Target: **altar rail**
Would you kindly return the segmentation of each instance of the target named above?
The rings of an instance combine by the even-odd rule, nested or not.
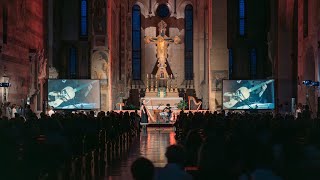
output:
[[[172,110],[172,115],[170,120],[172,121],[176,121],[176,120],[178,116],[182,110]],[[200,112],[203,113],[210,112],[212,111],[206,110],[184,110],[184,114],[185,113],[193,112],[192,113]],[[130,114],[131,112],[135,112],[135,110],[113,110],[113,111],[118,113],[122,112],[125,113],[123,112],[128,112]],[[137,111],[139,115],[141,115],[141,111],[139,110]],[[150,120],[149,118],[149,122],[151,122]]]

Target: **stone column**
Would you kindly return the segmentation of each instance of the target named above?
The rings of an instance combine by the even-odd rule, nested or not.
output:
[[[222,91],[212,91],[212,80],[213,82],[212,72],[216,70],[224,70],[228,71],[228,64],[229,66],[228,60],[227,37],[227,1],[213,0],[209,6],[209,14],[211,14],[210,29],[213,29],[210,33],[211,39],[210,37],[210,42],[211,50],[210,48],[209,75],[210,80],[209,83],[209,110],[215,110],[219,104],[221,106],[222,95]],[[218,102],[218,104],[215,103]]]

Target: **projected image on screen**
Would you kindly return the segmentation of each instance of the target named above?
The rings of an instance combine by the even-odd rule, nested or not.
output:
[[[78,80],[52,79],[48,81],[48,105],[53,107],[55,109],[100,109],[100,87],[99,80]]]
[[[223,80],[223,109],[275,109],[274,96],[274,80]]]

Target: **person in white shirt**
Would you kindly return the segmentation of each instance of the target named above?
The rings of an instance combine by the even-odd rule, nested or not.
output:
[[[15,113],[17,113],[16,105],[14,104],[12,105],[11,114],[11,118],[15,118]]]
[[[52,106],[51,108],[50,106],[48,113],[48,114],[51,118],[52,114],[54,114],[55,113]]]

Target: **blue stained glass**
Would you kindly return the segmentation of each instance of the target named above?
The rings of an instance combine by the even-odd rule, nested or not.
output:
[[[231,49],[229,49],[229,79],[232,79],[233,69],[233,50]]]
[[[244,19],[240,19],[239,24],[239,32],[241,36],[242,34],[242,37],[245,33],[245,20]]]
[[[239,0],[239,34],[242,36],[246,35],[245,34],[246,26],[245,22],[246,24],[246,6],[245,2],[246,4],[245,0]]]
[[[167,5],[165,4],[160,4],[157,9],[156,12],[159,17],[164,18],[168,17],[170,15],[170,11]]]
[[[193,78],[193,8],[191,5],[187,5],[185,9],[185,26],[186,30],[185,37],[185,80],[192,80]]]
[[[80,26],[80,32],[81,36],[87,36],[88,32],[87,31],[87,12],[88,14],[87,9],[87,0],[81,0],[81,8],[80,15],[81,13]]]
[[[87,21],[86,16],[84,19],[82,16],[81,21],[81,34],[82,36],[86,36],[87,34]]]
[[[87,16],[87,4],[86,0],[82,0],[81,5],[81,16]]]
[[[245,16],[245,0],[239,0],[239,14],[240,18],[244,18]]]
[[[252,49],[250,53],[250,68],[251,78],[256,78],[257,72],[257,60],[256,49]]]
[[[141,18],[141,13],[140,8],[138,5],[134,5],[132,9],[132,74],[133,80],[141,80]]]

